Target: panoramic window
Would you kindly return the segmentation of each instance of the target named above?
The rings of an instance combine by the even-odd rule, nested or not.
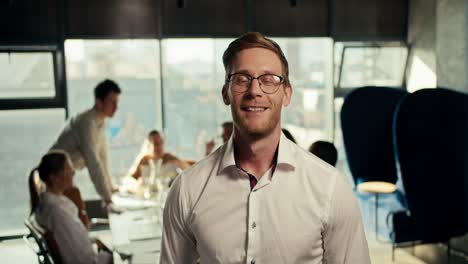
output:
[[[231,40],[227,39],[168,39],[162,41],[163,53],[162,53],[164,96],[164,111],[165,129],[167,140],[167,149],[182,158],[199,160],[205,155],[205,143],[213,139],[219,147],[221,143],[221,123],[232,120],[229,109],[222,101],[221,91],[224,81],[224,67],[222,63],[222,55]]]
[[[222,103],[221,89],[224,82],[225,72],[222,63],[222,55],[232,39],[167,39],[162,42],[163,52],[164,116],[168,141],[168,147],[178,155],[185,158],[200,159],[204,156],[206,142],[213,139],[221,145],[220,132],[220,124],[231,119],[230,109]],[[307,147],[316,140],[322,139],[331,140],[333,120],[332,107],[332,81],[330,77],[332,73],[332,40],[327,38],[275,38],[284,51],[290,66],[290,77],[293,87],[293,98],[290,106],[285,109],[282,121],[282,126],[290,131],[302,147]]]
[[[133,163],[150,129],[162,129],[161,106],[160,71],[159,50],[159,40],[65,40],[65,53],[67,77],[69,115],[73,116],[92,107],[94,103],[93,91],[95,86],[104,79],[111,79],[117,82],[122,90],[118,110],[114,117],[106,120],[106,126],[109,150],[109,160],[110,172],[116,183],[125,175]],[[75,182],[82,192],[85,199],[98,198],[88,174],[87,170],[80,170],[75,178]]]
[[[0,185],[0,222],[0,236],[16,234],[25,229],[23,222],[28,213],[29,208],[28,177],[31,170],[38,165],[42,155],[47,152],[51,144],[57,135],[50,131],[59,131],[64,124],[65,116],[65,111],[62,109],[54,109],[40,110],[37,109],[33,110],[16,110],[0,111],[0,131],[2,131],[0,138],[0,157],[0,165],[2,169],[2,178],[3,184]]]
[[[332,132],[333,130],[333,83],[332,79],[333,65],[333,59],[332,55],[333,43],[330,38],[274,38],[282,48],[288,60],[290,71],[290,77],[293,90],[293,94],[291,104],[284,110],[284,114],[282,118],[282,126],[290,131],[299,145],[307,149],[314,142],[318,140],[325,140],[329,141],[333,140]]]
[[[27,98],[53,98],[55,95],[55,85],[54,72],[53,53],[45,51],[43,52],[30,51],[26,52],[0,52],[0,99]]]

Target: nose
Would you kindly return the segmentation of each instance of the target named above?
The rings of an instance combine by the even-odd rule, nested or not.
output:
[[[254,78],[256,79],[252,79],[252,80],[247,91],[247,94],[252,97],[261,96],[263,92],[260,87],[261,85],[258,79]]]

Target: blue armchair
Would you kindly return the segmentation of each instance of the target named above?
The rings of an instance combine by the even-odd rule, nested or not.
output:
[[[407,201],[408,211],[394,213],[390,219],[393,224],[392,241],[397,244],[412,241],[418,241],[424,243],[449,242],[450,238],[465,234],[468,230],[468,200],[467,196],[468,184],[467,162],[468,158],[468,96],[462,93],[441,88],[435,89],[424,89],[408,95],[401,101],[396,113],[394,127],[394,139],[396,150],[396,158],[399,164]]]
[[[401,98],[408,93],[401,89],[382,87],[363,87],[353,91],[346,96],[341,111],[341,122],[344,144],[349,167],[355,184],[358,188],[366,182],[372,182],[376,181],[395,184],[398,178],[397,169],[395,162],[392,130],[394,113]],[[382,195],[357,192],[362,207],[375,207],[375,223],[371,222],[373,217],[368,213],[372,210],[362,210],[365,226],[375,226],[380,236],[389,239],[391,229],[386,222],[387,217],[390,212],[404,209],[404,202],[400,191],[395,193]]]

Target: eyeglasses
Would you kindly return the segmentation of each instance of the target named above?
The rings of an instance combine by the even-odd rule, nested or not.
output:
[[[249,74],[241,73],[228,74],[227,81],[231,83],[231,87],[232,91],[238,93],[242,93],[248,90],[251,85],[253,80],[256,79],[258,80],[260,88],[264,93],[268,94],[272,94],[278,91],[280,85],[284,82],[284,78],[280,76],[273,74],[263,74],[257,77],[250,76]]]

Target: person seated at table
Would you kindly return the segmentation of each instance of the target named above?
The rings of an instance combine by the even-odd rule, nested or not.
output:
[[[150,165],[150,161],[154,164],[161,163],[161,165],[172,165],[180,169],[185,170],[191,165],[187,162],[178,158],[172,154],[165,152],[164,145],[165,141],[163,136],[160,132],[156,130],[151,130],[148,135],[148,141],[150,145],[149,153],[143,156],[138,163],[136,170],[132,173],[132,177],[137,180],[141,177],[146,173],[147,174],[146,168]]]
[[[72,187],[65,190],[63,194],[69,199],[77,206],[78,210],[78,216],[79,218],[87,229],[90,229],[92,226],[91,222],[87,214],[86,207],[80,191],[76,186],[72,186]]]
[[[72,185],[73,177],[75,172],[71,164],[70,158],[64,151],[58,150],[52,150],[43,156],[39,165],[31,171],[29,178],[29,187],[31,207],[30,215],[44,228],[51,233],[58,247],[59,254],[64,264],[114,263],[112,253],[101,241],[89,237],[87,229],[79,218],[77,206],[63,194],[65,190],[69,189]],[[36,185],[37,176],[36,171],[40,179],[45,185],[45,191],[39,194]],[[98,253],[92,248],[95,242],[98,248]]]
[[[232,121],[229,121],[222,123],[222,130],[221,137],[223,142],[221,143],[224,144],[230,139],[228,138],[230,138],[234,128],[233,127],[233,123]],[[207,156],[212,153],[215,147],[216,143],[215,144],[215,139],[213,139],[206,143],[205,150],[205,155]]]
[[[309,148],[309,152],[310,152],[323,160],[333,166],[335,166],[337,162],[337,150],[334,145],[333,143],[325,141],[315,141]]]

